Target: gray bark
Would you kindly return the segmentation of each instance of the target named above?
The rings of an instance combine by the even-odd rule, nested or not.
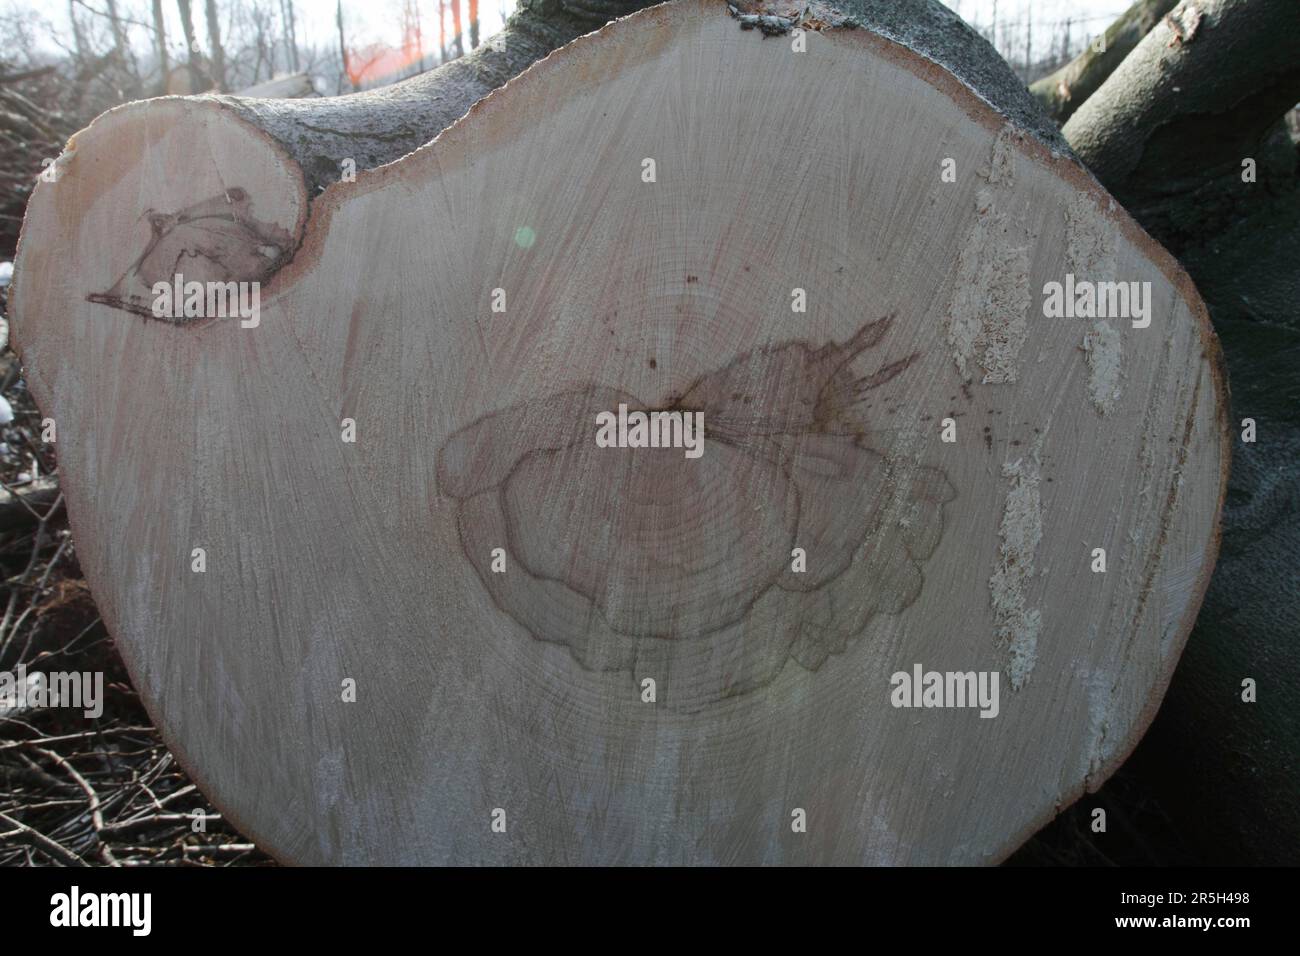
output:
[[[847,22],[895,41],[945,68],[1020,129],[1032,135],[1054,151],[1069,154],[1070,150],[1058,127],[1047,115],[994,47],[948,8],[933,0],[834,0],[834,6],[846,12]],[[814,2],[810,8],[815,14],[819,4]]]
[[[1155,27],[1065,125],[1064,134],[1081,159],[1134,216],[1175,251],[1198,236],[1224,229],[1243,213],[1243,207],[1267,195],[1265,175],[1279,173],[1283,182],[1294,177],[1294,152],[1276,138],[1278,121],[1300,98],[1300,4],[1292,0],[1185,0]],[[1242,182],[1243,159],[1255,159],[1259,183]]]
[[[1155,25],[1164,16],[1176,6],[1178,0],[1138,0],[1103,33],[1104,49],[1098,50],[1091,45],[1073,60],[1051,74],[1030,85],[1031,92],[1053,119],[1062,124],[1091,96]]]

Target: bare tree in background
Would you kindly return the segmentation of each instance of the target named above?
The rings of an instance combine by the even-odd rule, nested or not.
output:
[[[220,92],[228,92],[224,50],[222,46],[219,21],[216,0],[205,0],[205,18],[207,22],[211,63],[212,80]]]
[[[342,71],[339,81],[339,92],[341,92],[343,77],[347,78],[354,92],[358,90],[359,86],[349,67],[349,58],[345,38],[343,19],[342,0],[338,0],[336,11],[336,19],[340,54],[342,66]]]
[[[478,0],[468,0],[470,39],[470,43],[471,49],[475,49],[479,46],[480,38],[480,26],[478,8]]]
[[[453,17],[453,50],[454,48],[453,58],[458,58],[464,55],[464,48],[462,34],[462,20],[461,15],[460,0],[450,0]]]
[[[204,69],[202,65],[202,55],[199,49],[194,30],[192,11],[190,0],[177,0],[178,8],[182,23],[182,27],[187,47],[187,64],[191,82],[192,92],[201,92],[210,86]]]
[[[402,51],[405,58],[410,61],[423,59],[422,28],[418,0],[403,0],[401,29],[402,33]]]
[[[137,98],[144,94],[135,59],[127,36],[124,22],[118,11],[117,0],[107,0],[107,14],[113,39],[113,51],[125,80],[125,91],[133,98]]]
[[[68,7],[68,14],[71,26],[74,44],[74,52],[77,60],[84,60],[86,53],[86,46],[84,34],[76,14],[76,0],[69,0]]]
[[[162,0],[152,0],[152,8],[153,26],[155,38],[155,52],[158,62],[159,77],[156,86],[157,95],[166,94],[169,69],[169,60],[166,39],[165,23]]]
[[[446,62],[448,58],[448,49],[446,39],[446,0],[438,0],[439,22],[439,30],[440,62]]]
[[[254,60],[252,83],[257,83],[261,78],[263,66],[266,65],[268,78],[275,77],[274,46],[270,38],[273,33],[273,16],[269,9],[263,6],[259,1],[252,5],[249,16],[253,37],[252,41]]]
[[[288,52],[289,68],[296,73],[300,71],[299,57],[296,36],[296,21],[293,0],[280,0],[281,15],[285,44]]]

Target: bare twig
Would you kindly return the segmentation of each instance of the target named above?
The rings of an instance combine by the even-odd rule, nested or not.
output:
[[[86,866],[85,861],[51,838],[5,813],[0,810],[0,820],[14,828],[4,834],[0,834],[0,839],[7,837],[26,840],[43,851],[55,861],[67,866]]]

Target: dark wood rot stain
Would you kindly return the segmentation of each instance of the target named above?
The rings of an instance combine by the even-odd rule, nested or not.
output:
[[[232,187],[225,192],[170,214],[149,209],[142,216],[151,224],[151,237],[139,257],[108,291],[86,295],[87,300],[178,325],[193,324],[204,319],[156,316],[153,307],[155,282],[172,283],[178,273],[185,282],[265,282],[294,256],[294,239],[290,232],[277,224],[260,220],[252,214],[253,201],[244,188]]]
[[[492,601],[534,639],[565,645],[585,670],[657,677],[661,700],[686,711],[761,687],[776,677],[791,658],[811,671],[848,646],[877,614],[898,614],[919,598],[923,568],[943,534],[943,505],[956,496],[944,471],[894,456],[866,418],[864,398],[904,375],[919,354],[882,362],[868,361],[892,324],[888,317],[864,325],[847,341],[819,347],[797,340],[755,349],[700,377],[668,401],[650,405],[619,389],[593,384],[491,413],[451,435],[438,450],[437,491],[456,502],[460,544]],[[688,460],[680,448],[601,448],[595,444],[596,416],[624,403],[632,410],[684,409],[703,413],[705,439],[702,457]],[[493,549],[506,552],[506,572],[492,571]],[[794,548],[806,551],[806,571],[792,570]]]

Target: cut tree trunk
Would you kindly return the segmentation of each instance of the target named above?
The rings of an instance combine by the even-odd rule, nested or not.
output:
[[[1190,281],[1086,173],[993,49],[937,3],[758,6],[684,0],[626,17],[537,64],[412,155],[315,193],[301,157],[348,157],[320,146],[356,135],[412,137],[411,114],[374,95],[270,105],[213,98],[162,100],[115,109],[81,134],[31,203],[17,265],[13,326],[35,398],[59,424],[60,470],[81,564],[142,695],[175,753],[221,810],[269,852],[294,862],[522,862],[973,863],[997,861],[1123,761],[1158,707],[1214,566],[1228,449],[1218,346]],[[153,316],[158,286],[183,280],[261,283],[258,320]],[[1149,282],[1149,326],[1128,317],[1045,318],[1045,283]],[[671,447],[603,447],[602,415],[624,412],[703,425]],[[965,674],[986,692],[981,708],[949,680],[943,709],[901,680],[918,672]]]

